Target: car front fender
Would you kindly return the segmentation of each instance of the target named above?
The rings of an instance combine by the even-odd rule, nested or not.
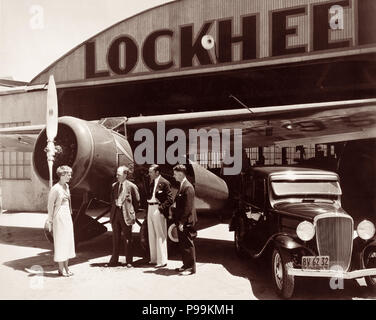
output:
[[[376,248],[376,239],[371,239],[373,240],[370,240],[366,243],[365,244],[362,249],[361,251],[361,255],[360,256],[362,261],[364,259],[364,255],[367,250],[373,247],[374,248]]]
[[[370,246],[376,247],[376,239],[372,239],[374,240],[370,240],[366,245],[365,248],[372,247]]]
[[[358,237],[354,239],[353,244],[352,260],[351,267],[352,270],[360,269],[364,268],[363,264],[364,260],[364,255],[367,249],[374,247],[376,248],[376,239],[373,239],[366,241]]]
[[[299,248],[305,248],[302,244],[298,243],[294,238],[288,235],[282,234],[278,235],[276,235],[273,239],[274,245],[280,248],[286,249],[289,250],[293,250]]]

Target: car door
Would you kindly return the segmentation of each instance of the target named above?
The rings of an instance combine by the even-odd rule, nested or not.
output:
[[[246,190],[247,194],[246,199],[246,210],[245,214],[246,224],[248,230],[245,243],[247,243],[247,247],[253,251],[257,252],[262,249],[265,244],[267,240],[269,235],[268,228],[268,222],[267,215],[265,211],[266,195],[267,197],[266,188],[266,180],[261,177],[251,177],[249,181],[246,184]]]

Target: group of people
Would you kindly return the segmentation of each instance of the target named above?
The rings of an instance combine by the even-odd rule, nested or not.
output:
[[[195,231],[194,227],[197,221],[197,217],[194,202],[195,192],[193,186],[186,178],[187,170],[184,165],[176,165],[173,169],[175,179],[180,183],[180,187],[174,199],[169,181],[161,176],[161,171],[159,165],[155,164],[149,167],[150,186],[148,199],[147,222],[150,259],[146,264],[159,268],[166,267],[168,262],[167,239],[167,221],[171,217],[177,229],[179,245],[183,263],[181,267],[174,269],[182,275],[191,275],[196,273],[196,256],[194,243]],[[53,231],[54,245],[54,261],[58,263],[59,268],[58,272],[60,276],[70,276],[74,275],[69,269],[68,263],[70,259],[75,257],[75,252],[71,204],[68,184],[72,175],[72,169],[67,166],[61,166],[56,170],[60,180],[50,190],[48,201],[48,217],[47,222],[49,229]],[[121,165],[116,172],[117,182],[112,185],[110,220],[113,232],[113,251],[108,266],[118,266],[120,247],[123,232],[126,261],[126,267],[133,268],[133,226],[136,221],[136,213],[140,205],[140,198],[138,187],[128,179],[129,173],[129,168]]]

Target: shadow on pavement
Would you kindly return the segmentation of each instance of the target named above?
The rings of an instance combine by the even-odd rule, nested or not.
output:
[[[259,299],[278,299],[271,281],[270,260],[256,261],[250,259],[240,260],[235,253],[233,241],[197,238],[195,242],[197,257],[197,274],[207,264],[214,264],[223,266],[229,274],[247,279],[254,296]],[[0,243],[10,245],[51,250],[29,257],[5,262],[4,265],[13,269],[26,272],[25,269],[37,265],[42,267],[47,277],[58,278],[56,264],[53,260],[53,245],[46,240],[42,229],[34,228],[10,227],[3,227],[0,231]],[[329,280],[323,279],[297,279],[294,299],[350,299],[354,297],[365,298],[373,298],[367,288],[354,281],[345,281],[343,290],[330,290],[329,285]],[[78,245],[76,249],[77,256],[69,261],[70,266],[87,262],[94,259],[102,258],[102,261],[90,263],[90,267],[97,268],[105,268],[112,251],[112,233],[108,232],[96,238]],[[134,233],[134,268],[147,268],[146,261],[143,257],[143,251],[139,243],[139,233]],[[167,276],[176,275],[176,270],[167,268],[151,269],[142,272]],[[169,260],[181,262],[181,257],[176,246],[169,249]],[[203,225],[210,225],[208,221],[203,221]],[[120,262],[124,261],[124,256],[120,256]]]
[[[153,274],[165,276],[174,276],[178,275],[178,272],[177,272],[173,269],[166,267],[167,268],[162,268],[151,270],[143,271],[144,273],[149,274]]]
[[[46,240],[43,229],[39,228],[22,227],[8,226],[1,226],[0,231],[0,244],[20,246],[24,247],[35,248],[48,249],[52,248],[52,244],[51,244]]]

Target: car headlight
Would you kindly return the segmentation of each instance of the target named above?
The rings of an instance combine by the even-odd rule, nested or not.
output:
[[[315,229],[313,224],[307,221],[302,221],[297,227],[296,232],[299,238],[304,241],[308,241],[312,239],[314,237],[315,233]]]
[[[374,224],[370,221],[366,220],[364,220],[358,224],[357,228],[357,232],[359,237],[364,240],[368,240],[372,238],[375,234],[375,228]]]

